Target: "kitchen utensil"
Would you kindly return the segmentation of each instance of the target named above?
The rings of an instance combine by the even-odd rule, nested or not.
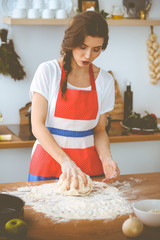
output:
[[[111,18],[116,19],[121,19],[125,16],[124,15],[127,11],[125,6],[121,5],[113,5],[112,7]]]
[[[4,194],[0,193],[0,227],[0,231],[3,233],[4,226],[6,222],[14,218],[23,218],[24,209],[24,205],[25,205],[24,201],[18,197],[12,195]]]
[[[144,199],[146,200],[141,200],[134,203],[133,206],[134,212],[135,214],[142,222],[144,224],[151,227],[159,227],[160,225],[160,199]]]

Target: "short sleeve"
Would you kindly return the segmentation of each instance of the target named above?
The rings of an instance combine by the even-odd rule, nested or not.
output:
[[[102,114],[110,111],[113,110],[115,102],[115,85],[113,77],[111,74],[105,71],[104,70],[102,74],[101,91],[101,99],[100,114]]]
[[[48,65],[45,63],[41,63],[43,64],[40,64],[33,78],[30,88],[30,95],[31,99],[32,99],[34,92],[40,93],[42,95],[48,100],[49,96],[50,82],[51,81],[50,78],[50,72],[48,68]]]

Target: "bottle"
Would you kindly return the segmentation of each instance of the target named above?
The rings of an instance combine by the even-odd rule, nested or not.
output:
[[[131,83],[129,82],[127,82],[126,86],[126,90],[124,92],[124,119],[125,121],[128,117],[128,116],[132,114],[133,106],[133,92],[131,90]]]

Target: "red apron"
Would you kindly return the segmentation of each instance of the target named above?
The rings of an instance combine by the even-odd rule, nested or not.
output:
[[[56,104],[53,122],[53,126],[47,126],[47,127],[57,143],[66,153],[77,165],[83,172],[91,176],[95,176],[103,174],[103,170],[101,162],[97,153],[94,146],[94,142],[93,129],[97,123],[98,105],[98,101],[95,82],[92,67],[90,64],[90,72],[91,90],[83,90],[71,89],[67,88],[66,95],[66,100],[62,98],[61,90],[59,87],[59,91]],[[45,180],[59,178],[61,171],[61,167],[43,148],[39,143],[37,145],[32,155],[29,173],[29,181]],[[61,84],[65,76],[65,72],[62,67]]]

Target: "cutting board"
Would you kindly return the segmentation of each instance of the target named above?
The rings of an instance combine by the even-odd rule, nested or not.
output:
[[[122,96],[120,91],[119,88],[117,80],[116,80],[112,71],[109,71],[109,73],[113,76],[115,84],[115,102],[114,109],[108,113],[111,115],[111,119],[114,120],[123,120],[124,110],[124,104]]]

